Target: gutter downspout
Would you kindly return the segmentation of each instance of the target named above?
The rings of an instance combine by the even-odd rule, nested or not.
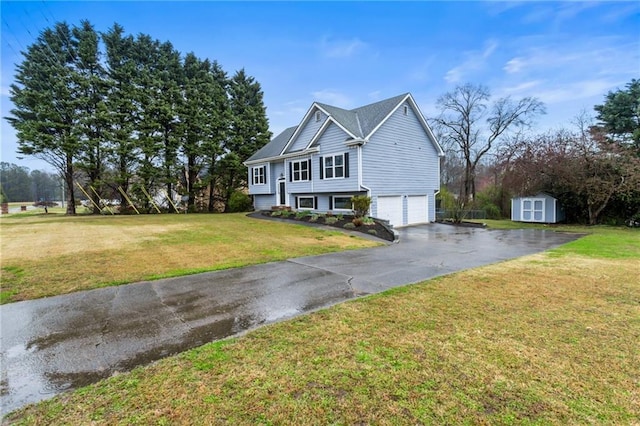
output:
[[[358,144],[357,146],[358,162],[358,183],[359,187],[358,190],[365,189],[367,192],[367,196],[370,197],[371,195],[371,189],[366,186],[363,184],[362,161],[362,144]],[[369,214],[371,214],[371,210],[370,209]]]

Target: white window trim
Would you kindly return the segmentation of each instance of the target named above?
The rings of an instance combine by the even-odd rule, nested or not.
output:
[[[323,171],[323,178],[326,180],[341,179],[345,179],[346,172],[345,157],[345,153],[338,153],[325,155],[324,154],[322,163]],[[338,177],[335,176],[335,157],[340,156],[342,157],[342,176]],[[327,158],[332,158],[333,160],[332,171],[333,169],[333,177],[328,177],[326,172],[327,168],[326,163]]]
[[[255,186],[262,186],[267,184],[267,173],[268,173],[266,164],[261,166],[258,166],[252,167],[252,185]],[[263,170],[263,182],[261,183],[256,183],[256,178],[259,177],[259,173],[257,174],[255,173],[259,171],[259,170]]]
[[[331,196],[332,200],[331,204],[333,207],[332,211],[353,211],[353,195],[335,195]],[[351,198],[352,208],[345,209],[343,208],[336,208],[335,198]]]
[[[297,203],[298,207],[297,208],[298,210],[302,210],[307,209],[316,210],[315,201],[315,196],[297,196]],[[307,207],[302,207],[301,204],[301,200],[303,199],[311,199],[312,203],[311,202],[312,206],[311,208]]]
[[[291,182],[306,182],[310,181],[309,177],[311,173],[309,166],[310,166],[309,161],[309,159],[305,159],[303,160],[292,160],[291,163],[291,171],[292,175],[291,178]],[[300,176],[302,176],[302,169],[301,165],[304,163],[307,168],[307,179],[295,179],[295,164],[299,164],[300,165],[300,169],[299,170]]]

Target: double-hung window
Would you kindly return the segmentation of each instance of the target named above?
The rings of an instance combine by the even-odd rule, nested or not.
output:
[[[261,185],[266,184],[266,166],[258,166],[260,167],[255,167],[251,170],[253,170],[253,175],[252,179],[253,185]]]
[[[290,181],[296,182],[301,181],[310,181],[310,160],[299,160],[297,161],[292,161],[290,164]]]
[[[321,179],[333,179],[349,177],[349,173],[348,152],[343,154],[339,154],[320,157],[320,161]]]

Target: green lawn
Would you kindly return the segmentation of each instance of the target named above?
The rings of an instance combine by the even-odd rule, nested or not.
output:
[[[375,246],[381,243],[350,236],[338,231],[326,231],[300,226],[249,218],[244,214],[175,214],[128,216],[99,216],[83,215],[70,217],[62,214],[27,213],[0,216],[1,280],[0,302],[4,303],[55,295],[106,286],[236,267],[281,260],[293,257]]]
[[[637,345],[640,334],[640,234],[637,230],[602,228],[582,240],[548,252],[470,270],[356,300],[254,331],[243,336],[209,344],[18,411],[8,418],[18,424],[467,424],[635,424],[640,417],[640,352]],[[616,254],[615,245],[625,246]]]

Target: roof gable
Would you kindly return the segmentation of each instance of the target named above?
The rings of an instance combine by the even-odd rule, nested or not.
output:
[[[286,155],[298,136],[302,133],[309,120],[313,117],[316,110],[322,111],[327,117],[318,130],[311,138],[305,149],[312,147],[332,121],[349,136],[354,139],[368,140],[389,118],[404,102],[408,102],[418,118],[427,136],[436,149],[439,156],[445,155],[433,133],[410,93],[400,95],[350,110],[316,102],[313,103],[303,118],[299,125],[291,127],[281,133],[247,160],[253,162],[257,160],[271,158]]]

